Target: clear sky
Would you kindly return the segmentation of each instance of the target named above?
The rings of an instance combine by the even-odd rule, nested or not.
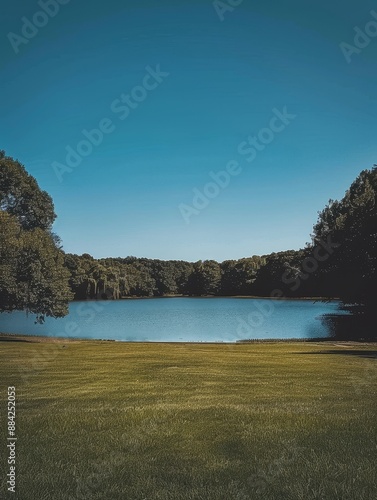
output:
[[[301,247],[310,239],[311,227],[329,198],[340,198],[358,173],[376,162],[377,68],[377,37],[357,41],[364,47],[346,58],[341,42],[354,45],[355,25],[363,30],[368,22],[376,20],[370,10],[377,9],[375,1],[319,0],[315,2],[268,0],[261,2],[245,0],[236,7],[224,10],[227,0],[214,6],[212,0],[116,0],[66,1],[57,8],[51,0],[48,15],[39,15],[43,1],[22,0],[8,4],[2,15],[0,39],[1,81],[0,148],[19,159],[53,198],[58,216],[54,229],[62,238],[66,252],[91,254],[96,257],[136,255],[153,258],[194,260],[214,258],[219,261]],[[98,129],[100,123],[106,132],[87,155],[76,158],[77,167],[67,164],[67,146],[77,151],[84,130]],[[214,174],[231,165],[239,167],[222,187],[208,186]],[[193,207],[194,188],[213,196]],[[244,143],[259,134],[265,145],[258,138],[255,148]],[[292,117],[270,122],[277,112]],[[369,25],[370,33],[377,34],[377,25]]]

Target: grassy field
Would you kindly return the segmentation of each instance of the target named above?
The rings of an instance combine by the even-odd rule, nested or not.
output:
[[[20,500],[69,500],[78,499],[115,500],[223,500],[272,499],[376,500],[377,496],[377,420],[376,416],[377,346],[372,344],[301,343],[261,343],[230,345],[222,344],[144,344],[78,341],[6,341],[0,341],[1,421],[1,498],[16,498]],[[6,445],[6,402],[8,386],[17,386],[17,495],[5,492],[5,475],[8,471]]]

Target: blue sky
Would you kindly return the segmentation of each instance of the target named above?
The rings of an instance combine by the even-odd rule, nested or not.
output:
[[[340,43],[354,44],[355,26],[362,28],[373,19],[370,11],[377,8],[372,1],[320,1],[308,3],[300,1],[241,2],[239,6],[224,13],[222,22],[211,0],[184,1],[69,1],[28,40],[17,44],[17,55],[8,37],[10,32],[21,37],[25,17],[32,22],[41,7],[38,2],[21,0],[8,5],[2,20],[0,37],[1,81],[0,148],[19,159],[53,198],[58,216],[54,229],[62,238],[66,252],[89,253],[96,257],[133,255],[165,259],[229,259],[300,247],[310,240],[311,227],[329,198],[340,198],[358,173],[376,162],[377,59],[377,36],[346,61]],[[268,127],[275,110],[285,110],[296,117],[263,148],[251,163],[238,149],[241,143]],[[230,161],[237,162],[241,170],[200,211],[193,207],[194,188],[202,192],[212,179],[210,173],[224,170]],[[111,130],[74,169],[66,163],[67,145],[75,149],[84,138],[82,131],[96,129],[104,118],[111,121]],[[147,75],[147,68],[168,74],[143,96],[140,88]],[[114,103],[123,96],[141,96],[138,103],[134,100],[125,120]],[[55,162],[68,167],[59,180],[54,169]],[[182,214],[182,204],[195,209],[186,221]]]

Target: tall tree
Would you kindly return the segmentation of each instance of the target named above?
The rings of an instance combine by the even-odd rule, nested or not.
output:
[[[376,286],[377,278],[377,169],[362,171],[341,200],[337,201],[330,200],[324,210],[320,212],[318,221],[314,228],[314,239],[325,241],[329,238],[339,246],[331,257],[325,262],[320,271],[332,285],[332,293],[340,298],[346,303],[360,305],[366,313],[377,317],[377,290]]]
[[[37,321],[44,321],[44,316],[61,317],[68,313],[68,302],[73,297],[68,282],[70,274],[64,266],[64,256],[59,246],[61,241],[51,231],[52,225],[56,217],[53,204],[49,195],[40,189],[35,179],[27,173],[24,167],[1,151],[0,158],[0,311],[25,310],[37,315]]]

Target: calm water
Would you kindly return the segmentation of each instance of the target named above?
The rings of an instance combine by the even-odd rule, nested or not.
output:
[[[51,336],[117,340],[121,341],[234,342],[244,339],[272,339],[329,337],[329,331],[323,320],[324,315],[342,314],[336,302],[326,304],[318,302],[290,300],[276,301],[259,299],[217,298],[158,298],[115,301],[91,301],[70,303],[70,314],[66,318],[55,320],[48,317],[44,325],[34,325],[34,315],[27,317],[25,313],[0,314],[0,332]]]

